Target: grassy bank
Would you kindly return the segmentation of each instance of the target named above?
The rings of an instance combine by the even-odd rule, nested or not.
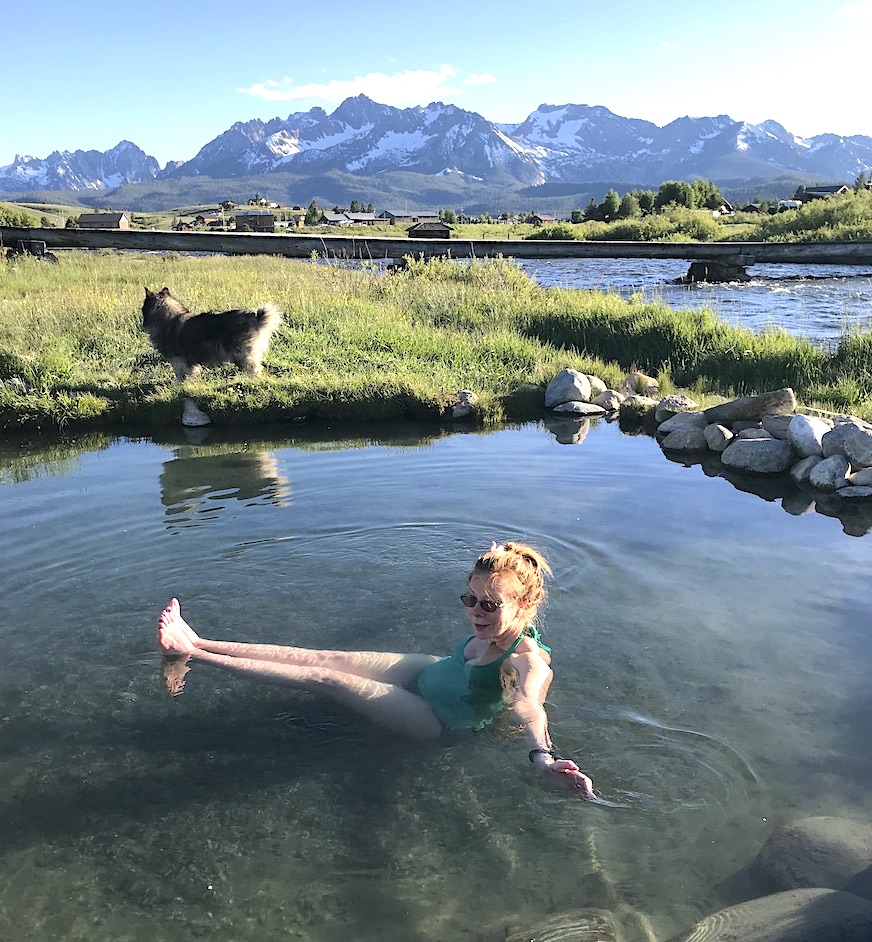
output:
[[[777,330],[758,335],[723,323],[707,312],[675,312],[664,306],[595,293],[539,288],[507,260],[463,265],[448,261],[413,262],[407,271],[392,275],[268,257],[223,258],[68,252],[53,266],[25,257],[4,269],[0,290],[0,428],[92,427],[121,430],[177,423],[184,394],[195,397],[217,422],[285,422],[300,418],[376,420],[399,417],[441,419],[459,388],[471,389],[480,396],[482,422],[541,415],[543,386],[565,365],[598,375],[617,386],[630,366],[670,375],[675,383],[725,395],[751,393],[789,384],[805,402],[872,416],[872,335],[847,336],[833,355]],[[263,376],[253,380],[232,369],[209,370],[182,390],[139,328],[143,286],[156,289],[165,285],[192,310],[253,306],[272,300],[285,312],[285,323],[270,347]]]

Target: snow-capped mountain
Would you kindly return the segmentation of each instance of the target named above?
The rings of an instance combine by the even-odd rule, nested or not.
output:
[[[191,160],[169,164],[161,171],[156,160],[125,140],[104,154],[96,151],[55,152],[47,158],[19,157],[10,165],[0,168],[0,192],[115,188],[121,184],[198,176],[221,179],[283,172],[314,177],[334,170],[364,178],[400,171],[431,177],[454,174],[479,183],[519,187],[553,182],[566,184],[608,181],[657,186],[665,180],[704,178],[720,184],[803,174],[820,181],[852,182],[860,172],[872,169],[872,137],[841,137],[833,133],[801,140],[772,119],[756,125],[726,117],[681,117],[662,128],[646,120],[621,117],[601,106],[543,104],[518,125],[495,124],[476,113],[438,102],[401,110],[360,96],[343,101],[331,115],[319,106],[281,119],[240,121],[208,143]]]
[[[256,120],[237,124],[202,148],[195,157],[171,173],[172,177],[199,174],[223,178],[286,170],[314,174],[336,169],[365,176],[399,170],[431,175],[454,171],[495,182],[500,178],[528,184],[543,182],[545,178],[534,155],[477,114],[443,103],[404,109],[378,104],[363,96],[347,99],[330,115],[320,108],[267,122]]]
[[[161,174],[159,162],[128,141],[122,141],[108,151],[55,151],[44,159],[27,156],[17,156],[12,164],[0,168],[0,192],[32,190],[56,190],[113,189],[125,183],[144,182]]]

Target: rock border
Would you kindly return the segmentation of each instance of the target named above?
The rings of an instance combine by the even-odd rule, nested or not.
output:
[[[872,424],[854,416],[799,408],[793,391],[789,387],[731,400],[703,410],[687,395],[668,395],[658,399],[657,381],[635,370],[627,376],[622,391],[605,389],[595,393],[604,384],[594,376],[565,368],[553,378],[545,390],[546,424],[562,444],[579,444],[590,426],[578,420],[601,416],[610,421],[617,418],[623,431],[644,431],[654,436],[668,459],[687,464],[701,464],[706,475],[724,477],[740,490],[756,493],[768,500],[781,499],[783,508],[796,517],[812,511],[840,519],[847,535],[860,536],[872,531]],[[574,425],[564,420],[576,418]]]

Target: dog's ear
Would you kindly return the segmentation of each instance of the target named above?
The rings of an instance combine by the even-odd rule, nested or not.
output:
[[[168,288],[168,287],[165,286],[159,293],[159,297],[164,298],[168,296],[170,296],[170,292]]]
[[[154,297],[154,292],[150,291],[148,287],[145,287],[145,295],[147,299],[153,297]]]

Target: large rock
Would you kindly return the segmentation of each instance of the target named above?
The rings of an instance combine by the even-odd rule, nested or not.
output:
[[[607,387],[604,381],[597,377],[591,374],[584,374],[590,383],[591,396],[595,397],[607,390]]]
[[[815,816],[780,825],[770,835],[751,867],[751,874],[761,886],[770,891],[815,887],[846,890],[872,901],[872,823],[829,816]]]
[[[635,394],[650,397],[659,395],[659,384],[656,379],[640,371],[632,371],[627,376],[624,383],[624,391],[629,395]]]
[[[567,368],[559,371],[546,387],[544,403],[545,407],[552,409],[556,406],[569,401],[589,401],[591,396],[590,382],[586,374]]]
[[[808,481],[812,471],[823,459],[816,456],[809,456],[798,461],[791,467],[790,474],[795,483],[800,484]]]
[[[709,450],[704,430],[696,427],[687,427],[682,429],[676,429],[660,441],[661,448],[665,451],[681,453],[694,453]]]
[[[600,406],[590,402],[580,401],[568,401],[552,407],[552,411],[559,414],[573,414],[585,417],[597,416],[601,416],[605,414],[607,410]]]
[[[674,431],[689,428],[705,429],[707,423],[703,412],[689,411],[676,413],[671,417],[659,423],[657,431],[660,435],[668,434]],[[655,420],[656,418],[656,407],[655,409]]]
[[[795,462],[795,456],[790,443],[776,439],[734,439],[722,453],[721,458],[724,465],[730,468],[752,473],[767,474],[779,473],[787,470]]]
[[[850,466],[844,455],[836,454],[819,462],[810,472],[808,481],[811,486],[820,490],[831,492],[846,485]]]
[[[872,467],[872,432],[858,426],[844,436],[843,443],[844,454],[855,468],[861,468]]]
[[[670,942],[869,942],[872,937],[872,903],[849,893],[825,889],[815,888],[782,892],[724,909],[706,917],[684,932],[674,936]]]
[[[464,389],[457,391],[451,410],[452,417],[456,419],[466,418],[472,416],[479,401],[478,396],[472,391]]]
[[[845,440],[853,434],[855,430],[862,427],[858,422],[849,420],[838,424],[824,434],[821,441],[822,453],[824,457],[830,457],[836,454],[845,454],[844,446]]]
[[[708,424],[704,429],[704,434],[709,447],[713,451],[720,453],[725,449],[734,436],[732,432],[724,426],[717,424]]]
[[[819,456],[823,455],[821,442],[824,435],[831,430],[831,426],[820,418],[798,414],[791,419],[788,429],[788,439],[799,457]]]
[[[704,413],[708,422],[712,423],[727,424],[737,420],[752,419],[759,419],[767,415],[785,415],[795,412],[796,399],[793,391],[790,387],[754,396],[744,397],[709,408]]]
[[[852,486],[872,486],[872,468],[864,468],[849,475],[848,480],[848,484]]]
[[[622,402],[624,401],[625,397],[622,393],[612,390],[607,389],[599,394],[592,400],[593,404],[597,405],[609,412],[618,411]]]
[[[698,403],[689,397],[682,395],[673,394],[664,397],[659,401],[655,410],[655,419],[659,424],[679,413],[691,412],[698,409]]]
[[[636,427],[646,424],[650,416],[652,423],[657,400],[639,395],[629,395],[621,402],[619,411],[621,427]]]
[[[788,427],[793,417],[792,413],[783,415],[764,415],[761,420],[763,428],[774,438],[785,440],[788,438]]]

